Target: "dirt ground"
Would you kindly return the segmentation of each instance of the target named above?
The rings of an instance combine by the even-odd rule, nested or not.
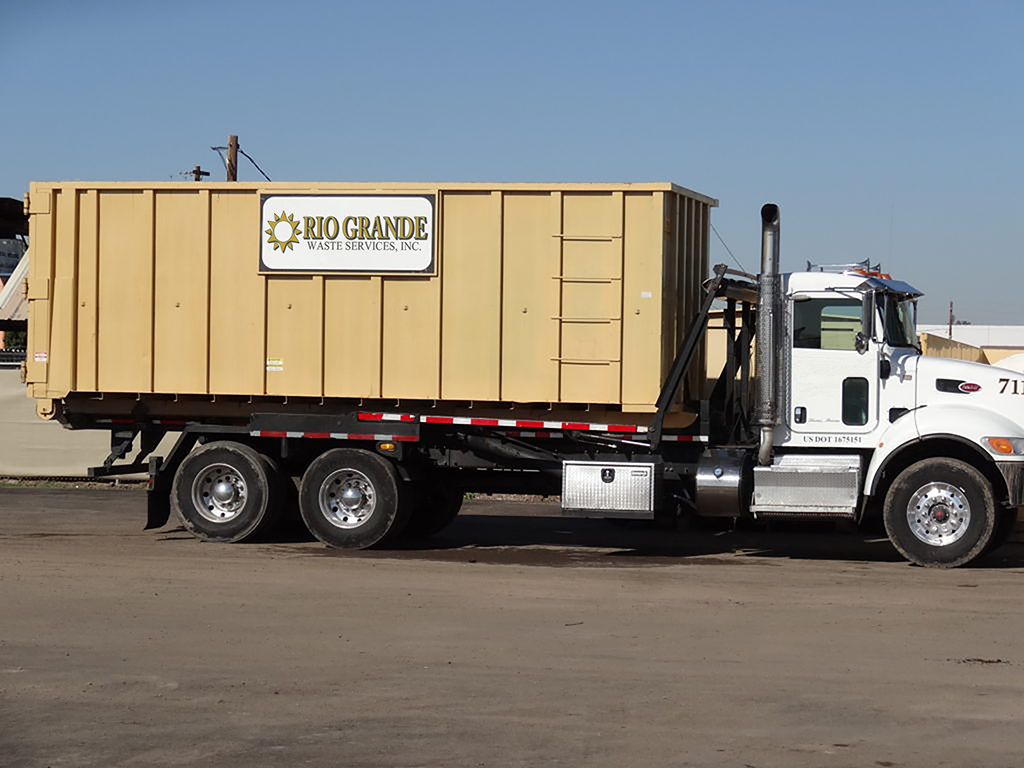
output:
[[[559,520],[553,505],[475,500],[449,530],[428,545],[397,551],[338,553],[303,539],[250,545],[203,544],[173,528],[143,533],[144,495],[137,491],[0,489],[0,766],[560,766],[1019,766],[1024,748],[1024,546],[1013,545],[980,567],[948,571],[918,569],[901,562],[886,543],[850,533],[629,531],[601,521]]]

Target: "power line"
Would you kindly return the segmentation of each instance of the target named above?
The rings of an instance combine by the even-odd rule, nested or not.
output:
[[[271,180],[270,178],[262,169],[251,156],[247,153],[239,146],[238,151],[251,162],[254,166],[269,183]]]
[[[744,266],[740,263],[715,227],[713,223],[711,225],[712,230],[735,263],[736,263],[742,272],[747,272]]]
[[[225,168],[225,172],[227,169],[227,162],[226,158],[222,152],[228,148],[220,146],[211,146],[210,149],[217,152]]]

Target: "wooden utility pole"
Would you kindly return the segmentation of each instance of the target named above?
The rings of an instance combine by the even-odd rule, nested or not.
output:
[[[237,160],[239,144],[237,135],[229,135],[228,139],[227,170],[227,181],[232,182],[237,181]]]
[[[953,308],[953,301],[951,300],[949,304],[948,325],[948,338],[952,340],[953,334],[954,315]]]
[[[202,180],[202,177],[209,176],[210,174],[208,171],[202,170],[200,166],[196,165],[189,173],[193,174],[194,180],[198,182]]]

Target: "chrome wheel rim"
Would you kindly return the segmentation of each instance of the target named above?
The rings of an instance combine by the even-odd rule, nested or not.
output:
[[[218,524],[230,522],[238,516],[244,508],[248,498],[248,491],[246,483],[237,469],[227,464],[219,463],[209,466],[197,475],[192,486],[192,501],[197,512],[207,521]]]
[[[346,530],[360,527],[372,516],[376,506],[377,498],[373,484],[365,474],[353,468],[345,468],[334,471],[324,479],[319,492],[319,504],[320,512],[331,525]]]
[[[940,547],[948,546],[960,540],[965,534],[970,524],[971,514],[970,504],[963,490],[950,484],[941,482],[932,482],[918,489],[909,500],[906,514],[911,531],[919,540],[931,546]]]

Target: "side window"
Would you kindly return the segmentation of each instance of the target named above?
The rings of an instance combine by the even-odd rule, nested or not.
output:
[[[793,306],[793,328],[794,332],[793,347],[800,348],[838,350],[856,350],[856,334],[862,330],[862,303],[856,299],[837,298],[820,298],[795,299]]]
[[[869,406],[869,387],[867,379],[862,377],[851,377],[844,379],[842,386],[842,420],[845,425],[852,426],[862,426],[867,423]]]

